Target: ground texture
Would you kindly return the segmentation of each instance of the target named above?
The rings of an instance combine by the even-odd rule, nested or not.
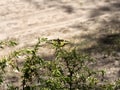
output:
[[[4,49],[0,49],[0,57],[7,55],[11,52],[17,49],[32,45],[36,43],[38,37],[45,37],[49,39],[54,39],[58,38],[67,40],[73,43],[80,48],[81,51],[84,51],[91,54],[98,61],[93,67],[101,69],[104,69],[109,72],[107,72],[108,77],[105,77],[111,79],[115,79],[120,76],[120,41],[114,41],[119,38],[120,38],[120,0],[67,0],[1,0],[0,3],[0,40],[4,40],[13,38],[17,40],[19,44],[13,48],[7,47]],[[47,51],[44,51],[46,56],[49,55],[50,51],[46,52]],[[108,55],[109,52],[113,52],[113,53]]]

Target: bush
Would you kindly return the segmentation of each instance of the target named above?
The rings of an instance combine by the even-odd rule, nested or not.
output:
[[[101,75],[101,77],[104,77],[104,73],[105,73],[103,70],[99,71],[91,69],[89,66],[89,64],[94,63],[94,60],[87,55],[79,53],[76,48],[69,50],[64,48],[65,45],[69,43],[68,41],[57,39],[52,40],[48,40],[45,38],[41,39],[39,39],[37,44],[31,48],[22,49],[22,50],[15,51],[6,58],[1,59],[0,64],[1,71],[0,72],[1,74],[0,79],[0,83],[1,85],[4,81],[2,77],[3,77],[3,74],[5,74],[5,68],[9,65],[13,67],[13,70],[17,70],[18,72],[22,73],[21,80],[22,87],[20,87],[20,86],[16,88],[15,86],[11,84],[12,86],[8,83],[8,90],[20,90],[18,89],[27,90],[119,90],[120,88],[120,80],[118,80],[113,84],[104,82],[103,78],[98,78],[99,75]],[[41,57],[38,52],[40,47],[41,47],[42,43],[52,44],[50,45],[54,46],[55,52],[55,58],[52,60],[45,60],[42,58]],[[18,57],[25,57],[23,58],[24,60],[23,65],[21,66],[18,65],[17,60],[21,58]]]

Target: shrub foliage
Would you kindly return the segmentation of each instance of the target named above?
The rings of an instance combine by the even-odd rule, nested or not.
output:
[[[12,70],[16,70],[22,74],[21,77],[21,86],[19,86],[17,87],[9,83],[7,83],[8,87],[6,88],[9,90],[119,90],[120,88],[120,80],[118,80],[113,83],[109,83],[104,81],[104,74],[105,72],[103,70],[99,71],[93,69],[88,66],[93,63],[94,63],[94,60],[87,55],[78,52],[76,48],[68,50],[69,49],[64,48],[65,45],[69,44],[69,42],[64,40],[58,39],[48,40],[45,38],[41,39],[38,39],[38,43],[31,48],[27,48],[16,51],[15,51],[8,56],[9,57],[5,57],[0,60],[0,84],[4,83],[4,74],[6,74],[6,69],[9,65],[10,66],[14,69]],[[39,55],[40,49],[38,48],[42,47],[43,42],[45,44],[51,44],[53,47],[55,51],[54,58],[53,60],[46,60],[42,58],[40,54]],[[21,59],[22,56],[23,62],[21,66],[19,65],[17,60]],[[98,78],[98,76],[101,76],[101,78]]]

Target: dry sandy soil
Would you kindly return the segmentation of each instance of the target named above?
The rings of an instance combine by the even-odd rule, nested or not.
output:
[[[14,50],[25,47],[31,45],[32,45],[36,42],[38,37],[46,37],[49,39],[54,39],[58,38],[63,39],[70,41],[76,45],[78,46],[83,45],[84,48],[92,48],[96,47],[94,45],[99,38],[104,37],[107,35],[109,35],[113,34],[119,38],[120,38],[120,0],[1,0],[0,3],[0,40],[4,40],[6,39],[13,38],[17,39],[19,43],[16,47],[12,48],[8,47],[4,49],[0,49],[0,57],[7,55]],[[106,56],[97,52],[93,53],[98,50],[96,49],[92,51],[94,57],[95,55],[98,60],[98,67],[99,67],[108,71],[107,74],[109,74],[109,78],[113,79],[117,77],[120,77],[120,48],[118,45],[118,48],[113,51],[117,53],[117,56],[112,57]],[[84,45],[80,43],[80,42],[84,42]],[[46,51],[46,55],[50,54]],[[100,43],[97,47],[101,45]],[[107,42],[111,42],[110,40]]]
[[[1,20],[0,27],[0,40],[3,40],[9,38],[16,38],[20,42],[19,46],[16,47],[18,48],[23,47],[28,44],[32,44],[35,43],[35,39],[38,37],[47,37],[50,39],[56,38],[60,38],[68,40],[73,40],[72,42],[76,43],[78,41],[72,38],[76,37],[79,41],[79,37],[84,35],[87,34],[93,34],[98,32],[101,31],[96,29],[101,28],[105,27],[103,26],[102,26],[111,22],[111,19],[116,19],[118,22],[119,18],[120,12],[119,13],[120,7],[120,5],[119,0],[99,0],[101,1],[96,0],[92,0],[91,2],[88,0],[3,0],[1,1],[0,2],[0,22]],[[0,56],[7,53],[4,49],[3,51],[0,52]],[[112,32],[109,29],[108,32]],[[106,26],[108,25],[106,25],[105,28],[108,29]]]

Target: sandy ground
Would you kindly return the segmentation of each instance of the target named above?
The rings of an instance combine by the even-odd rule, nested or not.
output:
[[[71,40],[76,36],[80,36],[86,34],[95,33],[95,29],[100,26],[101,23],[98,22],[98,23],[95,22],[97,18],[100,20],[102,19],[100,18],[104,19],[104,17],[108,17],[111,16],[111,12],[105,11],[97,11],[98,8],[103,7],[103,10],[106,5],[107,5],[109,9],[109,4],[115,2],[115,0],[109,0],[112,2],[107,3],[107,1],[101,0],[99,2],[96,0],[92,0],[91,2],[87,0],[4,0],[0,1],[0,22],[1,20],[0,27],[0,40],[3,40],[9,38],[14,38],[18,39],[20,43],[18,47],[17,45],[17,48],[20,48],[25,46],[29,44],[31,44],[35,42],[37,37],[46,37],[50,39],[57,38]],[[0,52],[0,56],[6,54],[6,50],[3,50]],[[7,51],[8,53],[12,51],[11,50],[10,47]],[[76,40],[73,40],[75,44]],[[77,40],[80,41],[79,39]],[[93,12],[93,16],[92,14]]]
[[[98,32],[97,30],[96,32],[96,28],[100,27],[101,23],[99,23],[105,20],[108,21],[111,16],[111,14],[116,15],[120,13],[119,11],[120,9],[118,3],[118,7],[112,6],[112,4],[116,4],[120,0],[99,0],[101,1],[94,0],[90,2],[91,1],[85,0],[3,0],[1,1],[0,2],[0,22],[1,20],[0,27],[0,40],[3,40],[9,38],[17,38],[20,44],[16,47],[18,48],[26,46],[28,44],[33,44],[35,41],[37,37],[46,37],[50,39],[56,38],[60,38],[69,40],[73,39],[73,40],[75,44],[75,39],[74,41],[73,37]],[[4,50],[0,52],[0,56],[6,54],[6,50]],[[7,50],[8,52],[12,50]],[[78,40],[79,42],[79,37]]]
[[[14,38],[18,40],[19,44],[14,48],[12,48],[0,49],[0,57],[1,57],[8,54],[12,51],[26,46],[34,44],[37,40],[38,37],[46,37],[49,39],[54,39],[58,38],[67,40],[79,45],[79,42],[85,40],[85,35],[88,36],[92,37],[97,38],[102,34],[106,33],[104,32],[111,33],[116,33],[120,32],[120,1],[118,0],[91,0],[93,1],[87,0],[1,0],[0,3],[0,40],[4,40],[10,38]],[[106,68],[109,72],[115,74],[113,72],[114,70],[116,74],[120,71],[119,67],[115,68],[109,66]],[[120,57],[117,58],[120,59]]]

